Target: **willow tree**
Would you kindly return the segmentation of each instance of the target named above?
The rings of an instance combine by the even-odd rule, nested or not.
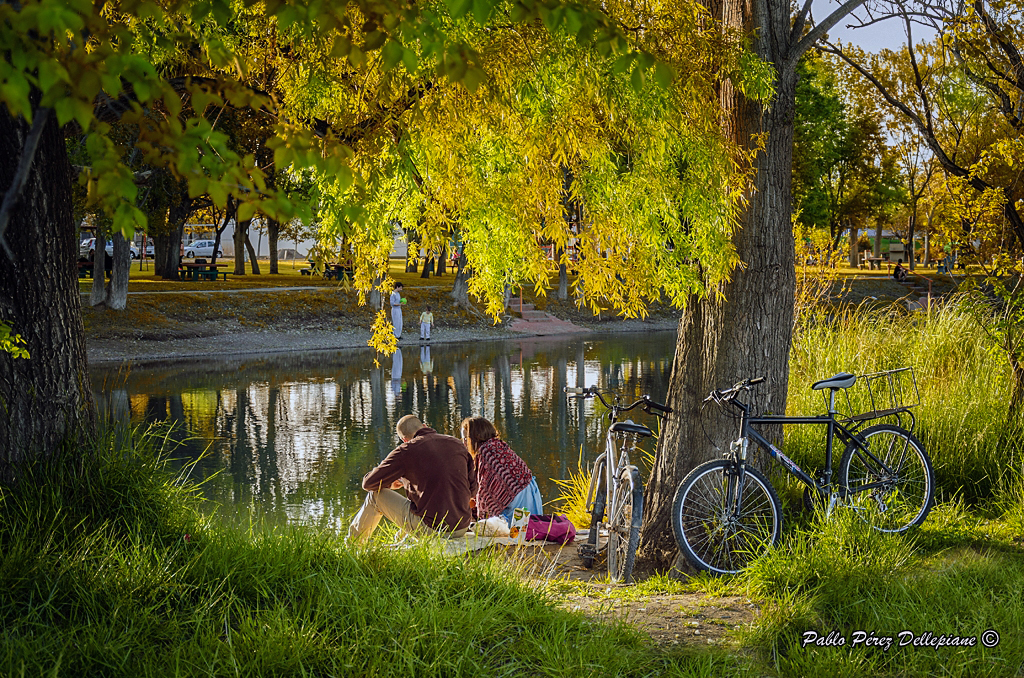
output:
[[[752,92],[767,96],[764,65],[744,53],[737,41],[725,38],[698,6],[665,1],[643,32],[647,42],[637,43],[652,57],[617,57],[559,33],[532,26],[482,25],[464,18],[456,28],[472,47],[483,78],[475,90],[445,84],[417,70],[415,58],[390,71],[382,63],[370,64],[374,76],[359,79],[361,89],[388,91],[389,131],[354,143],[356,181],[346,187],[326,176],[321,183],[324,225],[345,236],[364,254],[357,258],[356,285],[367,292],[391,246],[391,221],[414,223],[426,246],[439,249],[456,225],[472,272],[468,290],[483,302],[491,316],[500,315],[508,287],[526,285],[543,292],[560,264],[567,264],[566,244],[577,237],[576,294],[581,303],[613,305],[626,315],[643,314],[645,302],[664,294],[679,304],[726,277],[736,261],[731,239],[738,199],[746,180],[747,157],[721,134],[715,88],[720,73],[729,73]],[[322,89],[328,81],[344,92],[343,64],[325,63],[316,87],[304,86],[301,91]],[[584,229],[575,234],[564,216],[567,203],[582,206]],[[611,4],[607,11],[624,25],[637,19],[627,6]],[[554,243],[561,257],[550,261],[537,242]],[[320,111],[328,119],[345,112]]]
[[[4,346],[17,352],[0,354],[0,473],[8,474],[19,461],[50,454],[64,442],[72,443],[90,434],[96,421],[88,382],[76,268],[76,231],[71,209],[72,172],[63,136],[71,130],[84,136],[90,164],[78,177],[86,186],[91,209],[101,210],[110,218],[112,230],[128,235],[145,224],[132,171],[110,133],[114,121],[138,129],[132,148],[148,166],[166,171],[185,186],[191,199],[206,194],[214,205],[224,209],[229,196],[238,202],[237,218],[244,221],[257,211],[284,221],[304,211],[268,185],[253,156],[235,153],[211,112],[230,106],[272,116],[274,136],[270,144],[276,167],[315,168],[323,174],[351,178],[349,140],[380,124],[380,113],[346,119],[342,127],[322,126],[285,100],[253,88],[246,79],[255,64],[237,57],[230,40],[240,13],[258,9],[274,20],[295,53],[304,45],[317,45],[336,58],[358,65],[376,53],[403,56],[415,45],[441,77],[475,86],[481,76],[459,36],[451,33],[446,7],[407,3],[382,4],[359,0],[342,5],[281,2],[233,3],[223,0],[205,3],[107,2],[32,0],[0,4],[0,183],[0,324]],[[553,29],[571,22],[609,50],[629,51],[619,32],[598,9],[563,8],[555,1],[516,2],[516,19],[526,24],[544,16]],[[170,54],[188,53],[189,72],[163,70]],[[494,2],[472,2],[474,12],[491,12]]]

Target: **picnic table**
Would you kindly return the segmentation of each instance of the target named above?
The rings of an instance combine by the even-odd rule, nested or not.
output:
[[[227,272],[221,272],[216,269],[226,264],[218,264],[201,262],[197,263],[186,263],[182,262],[180,266],[185,278],[195,281],[202,280],[216,280],[219,274],[226,281]]]
[[[882,257],[865,257],[865,261],[868,265],[870,270],[881,269],[881,264],[885,259]]]
[[[78,270],[78,277],[80,278],[93,277],[93,270],[94,264],[92,261],[84,260],[80,260],[77,262]]]

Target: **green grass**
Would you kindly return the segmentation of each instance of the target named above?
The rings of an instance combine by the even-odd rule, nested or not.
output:
[[[350,547],[333,534],[302,528],[278,530],[223,525],[204,513],[193,489],[169,475],[153,435],[136,438],[107,434],[96,451],[69,453],[50,464],[25,470],[16,485],[1,488],[0,513],[0,676],[232,676],[369,675],[440,676],[718,675],[722,659],[667,653],[652,647],[650,639],[623,624],[605,624],[557,608],[547,595],[527,586],[502,559],[488,556],[445,558],[435,544],[394,552],[379,542],[367,548]]]
[[[973,506],[993,499],[1010,480],[1006,473],[1024,463],[1024,421],[1007,421],[1007,402],[1012,384],[1008,361],[990,343],[972,318],[954,302],[931,314],[907,314],[893,308],[886,311],[854,310],[829,316],[812,317],[797,330],[791,360],[788,414],[820,414],[826,410],[820,392],[811,391],[810,383],[842,371],[864,374],[906,366],[913,366],[920,394],[915,435],[922,441],[933,462],[940,499],[962,496]],[[823,432],[820,427],[791,427],[786,433],[786,453],[804,468],[819,469],[824,461]],[[853,410],[870,410],[862,383],[851,389]]]

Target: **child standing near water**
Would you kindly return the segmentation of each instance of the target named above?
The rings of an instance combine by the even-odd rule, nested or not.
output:
[[[420,340],[430,341],[430,336],[431,327],[433,324],[433,316],[431,312],[431,308],[428,304],[425,311],[420,315]]]

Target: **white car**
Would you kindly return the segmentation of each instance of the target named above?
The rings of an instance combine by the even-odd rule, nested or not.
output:
[[[89,238],[84,240],[80,244],[80,248],[79,252],[80,258],[84,258],[93,259],[95,248],[95,238]],[[139,251],[134,243],[129,243],[130,247],[130,258],[133,260],[139,258]],[[105,251],[108,256],[113,256],[113,245],[112,241],[108,240],[105,247]]]
[[[204,257],[212,257],[214,251],[215,241],[211,240],[199,240],[185,246],[184,256],[187,258]],[[216,256],[221,259],[224,253],[218,248]]]

